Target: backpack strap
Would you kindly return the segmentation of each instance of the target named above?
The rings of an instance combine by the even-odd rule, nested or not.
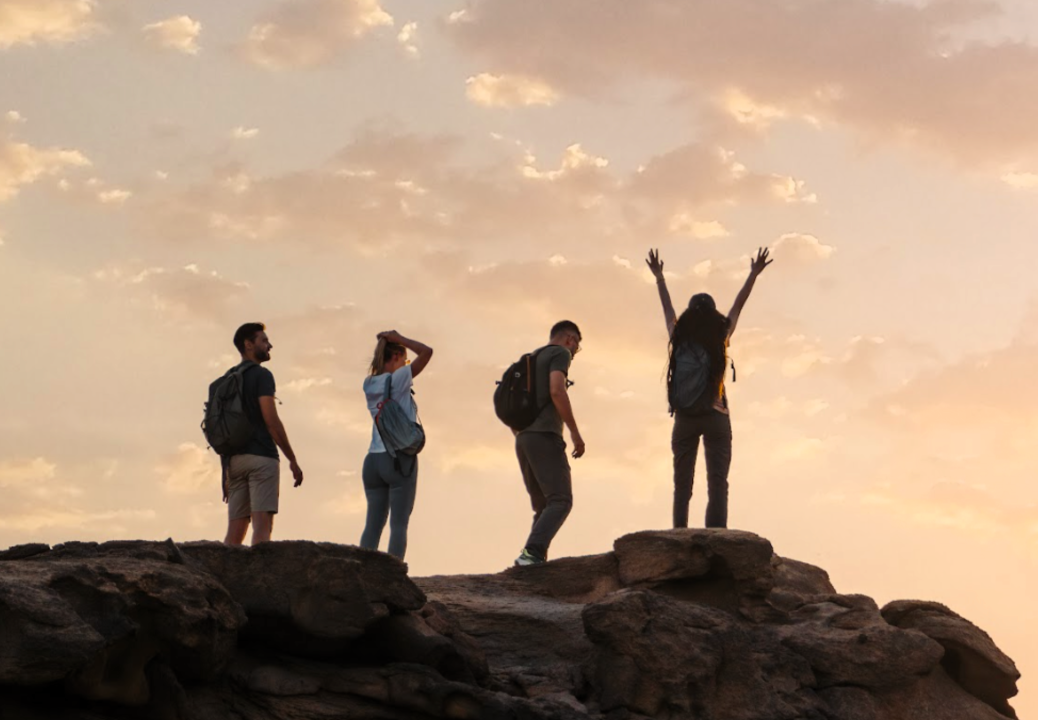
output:
[[[258,364],[250,360],[243,360],[240,364],[235,366],[228,370],[225,376],[234,373],[242,375],[249,369],[260,366]]]
[[[374,426],[387,453],[395,460],[397,456],[395,452],[390,447],[386,442],[378,423],[378,419],[384,405],[391,400],[391,385],[392,373],[388,373],[387,377],[383,400],[378,403],[377,408],[378,410],[373,421]]]

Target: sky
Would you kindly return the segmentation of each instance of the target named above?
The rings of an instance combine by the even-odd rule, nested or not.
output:
[[[704,290],[729,308],[758,247],[771,247],[775,261],[758,280],[730,348],[739,376],[729,387],[734,437],[729,524],[768,537],[778,554],[826,567],[840,592],[941,601],[989,632],[1025,673],[1015,707],[1024,718],[1037,712],[1038,625],[1032,618],[1038,560],[1038,384],[1038,299],[1032,275],[1038,219],[1038,8],[1024,0],[641,0],[287,0],[220,3],[197,0],[0,0],[0,388],[0,545],[122,538],[222,539],[226,526],[217,461],[198,430],[208,384],[237,360],[230,338],[242,322],[266,322],[282,417],[307,479],[299,489],[284,479],[274,538],[356,543],[366,507],[359,472],[372,431],[361,388],[378,331],[393,329],[434,347],[436,356],[414,386],[427,435],[407,558],[412,575],[497,572],[520,552],[531,518],[509,431],[492,414],[493,383],[518,355],[544,344],[554,321],[571,318],[584,333],[569,392],[588,452],[573,464],[574,510],[552,547],[552,557],[605,552],[623,533],[669,526],[672,487],[669,419],[665,395],[666,331],[645,253],[659,247],[676,306]],[[690,517],[701,524],[706,492],[700,465]]]

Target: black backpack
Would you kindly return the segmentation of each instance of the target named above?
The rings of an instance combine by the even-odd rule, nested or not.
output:
[[[209,447],[222,456],[229,456],[244,450],[254,438],[254,428],[245,408],[243,388],[245,371],[257,365],[249,360],[229,370],[209,386],[209,400],[204,406],[204,416],[201,427]]]
[[[546,405],[538,405],[536,395],[535,369],[537,356],[541,350],[525,354],[505,371],[494,392],[494,406],[497,417],[505,424],[517,432],[523,430],[532,424]]]

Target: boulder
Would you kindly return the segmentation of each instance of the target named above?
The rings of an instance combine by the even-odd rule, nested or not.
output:
[[[807,563],[780,557],[776,555],[773,560],[774,584],[773,591],[781,591],[795,594],[805,598],[820,595],[835,595],[836,591],[831,582],[828,573],[823,569]]]
[[[851,685],[876,690],[915,682],[936,668],[943,654],[943,648],[921,632],[896,628],[885,622],[873,600],[863,596],[843,596],[835,595],[823,601],[805,604],[792,613],[793,623],[779,628],[783,644],[809,662],[815,674],[819,688],[843,685]]]
[[[217,543],[187,543],[180,548],[187,561],[208,573],[227,589],[243,607],[250,621],[243,632],[244,638],[298,654],[319,657],[328,657],[345,651],[374,623],[391,615],[420,609],[426,601],[422,591],[407,577],[405,564],[390,555],[348,546],[300,541],[266,543],[253,547],[232,547]]]
[[[1012,660],[999,650],[988,634],[940,603],[911,600],[899,600],[887,604],[882,611],[882,617],[893,626],[921,632],[941,645],[945,649],[941,664],[950,677],[968,692],[989,705],[1005,717],[1016,718],[1015,713],[1007,701],[1017,694],[1017,682],[1021,676]]]
[[[684,600],[706,604],[734,612],[754,613],[754,606],[760,604],[774,585],[773,552],[770,542],[752,533],[740,531],[715,529],[677,529],[662,531],[644,531],[620,537],[613,545],[618,562],[619,580],[624,587],[648,588]]]
[[[626,590],[586,607],[583,615],[587,634],[596,647],[590,678],[603,712],[623,711],[651,717],[723,717],[732,720],[792,720],[816,714],[821,704],[810,692],[800,692],[814,682],[808,663],[782,647],[777,636],[768,632],[755,632],[728,613],[703,605],[678,601],[655,592]]]
[[[149,697],[145,668],[154,658],[162,656],[179,677],[200,682],[218,678],[232,658],[245,617],[240,607],[220,584],[209,577],[169,562],[110,556],[48,562],[31,560],[0,563],[0,623],[5,641],[0,646],[0,684],[41,685],[61,680],[69,692],[96,699],[108,699],[127,704],[145,704]]]

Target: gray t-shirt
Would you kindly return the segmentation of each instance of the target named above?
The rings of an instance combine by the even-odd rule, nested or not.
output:
[[[551,400],[550,391],[550,372],[559,371],[568,376],[568,371],[572,358],[568,349],[559,345],[549,345],[542,349],[536,357],[534,382],[538,406],[544,406],[537,418],[531,425],[520,432],[547,432],[562,436],[563,422]]]

